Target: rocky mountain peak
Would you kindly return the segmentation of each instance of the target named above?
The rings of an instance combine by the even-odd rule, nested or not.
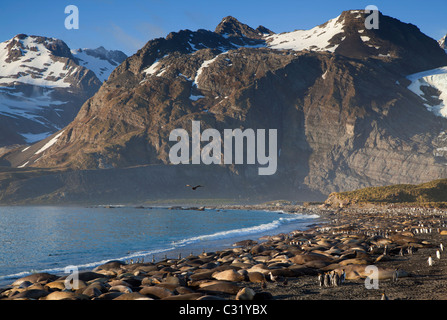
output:
[[[39,49],[39,45],[42,49],[46,48],[52,56],[64,58],[73,59],[72,55],[69,48],[64,41],[55,38],[51,38],[40,36],[21,34],[19,34],[14,37],[8,41],[4,42],[8,57],[4,61],[9,62],[16,61],[29,52],[37,52]]]
[[[430,69],[433,65],[440,66],[445,65],[446,59],[445,54],[440,49],[435,40],[422,33],[415,25],[402,22],[397,19],[379,13],[379,29],[366,28],[365,19],[370,15],[364,10],[349,10],[343,12],[338,16],[320,25],[308,30],[297,30],[269,36],[265,38],[268,46],[275,49],[299,51],[304,50],[333,53],[356,59],[372,59],[384,61],[400,71],[406,70],[408,74]]]
[[[128,56],[121,51],[117,50],[108,50],[101,46],[95,49],[91,49],[87,48],[74,50],[71,51],[73,55],[76,59],[79,65],[81,65],[89,69],[94,72],[97,77],[103,82],[107,80],[113,70],[124,61]]]
[[[231,16],[226,16],[228,17],[223,18],[221,22],[216,26],[215,32],[226,37],[245,37],[249,38],[258,39],[262,38],[266,34],[273,34],[273,32],[263,26],[259,26],[256,30],[246,24],[242,23],[235,18]]]

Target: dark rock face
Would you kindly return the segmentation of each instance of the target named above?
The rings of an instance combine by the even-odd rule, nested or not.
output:
[[[276,193],[293,197],[310,190],[322,194],[368,186],[396,183],[416,183],[438,178],[446,174],[445,157],[434,156],[437,136],[447,129],[447,120],[427,111],[419,97],[407,89],[408,81],[405,77],[409,74],[447,65],[447,56],[436,41],[424,35],[414,26],[380,14],[380,30],[364,30],[362,12],[342,12],[338,19],[343,25],[343,35],[337,34],[329,41],[338,45],[334,52],[307,50],[280,50],[271,48],[270,31],[262,26],[255,30],[231,17],[224,18],[214,32],[203,30],[193,31],[185,30],[151,41],[117,67],[95,95],[85,103],[74,121],[68,125],[45,152],[35,154],[49,139],[24,151],[20,150],[2,156],[3,164],[40,168],[101,169],[114,168],[119,171],[129,167],[153,165],[169,166],[170,132],[177,128],[184,128],[191,134],[191,120],[201,121],[202,130],[207,128],[224,129],[278,129],[278,171],[271,177],[258,177],[257,166],[231,165],[221,169],[231,176],[227,185],[246,194],[257,192],[267,194],[274,189]],[[163,181],[155,172],[152,179]],[[189,165],[180,170],[186,171],[193,168]],[[328,24],[319,27],[324,31]]]

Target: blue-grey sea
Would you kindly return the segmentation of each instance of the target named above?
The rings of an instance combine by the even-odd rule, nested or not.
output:
[[[0,207],[0,284],[9,284],[15,279],[36,272],[46,272],[63,275],[66,266],[77,266],[80,270],[89,269],[111,260],[121,260],[125,261],[141,259],[148,261],[165,257],[177,258],[179,253],[185,255],[231,247],[234,242],[247,239],[257,240],[260,236],[305,229],[307,225],[312,224],[317,216],[264,211],[230,210],[174,210],[166,208],[141,208],[121,206],[110,208],[102,206],[95,207],[15,206],[13,207]]]

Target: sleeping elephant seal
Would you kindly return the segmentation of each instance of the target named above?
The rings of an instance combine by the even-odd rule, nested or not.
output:
[[[32,283],[35,283],[45,281],[53,281],[57,279],[57,276],[47,273],[35,273],[21,278],[13,282],[12,286],[20,286],[23,282],[28,281]]]
[[[375,266],[377,271],[378,272],[373,272],[368,268],[372,265],[361,265],[353,264],[334,269],[334,271],[341,274],[344,270],[346,274],[345,279],[350,280],[354,280],[363,279],[367,277],[371,279],[379,280],[394,279],[396,275],[396,271],[395,269],[380,267]],[[403,277],[408,276],[408,273],[403,270],[397,270],[397,277]]]

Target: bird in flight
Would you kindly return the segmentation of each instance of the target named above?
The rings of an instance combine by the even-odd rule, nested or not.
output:
[[[203,187],[205,186],[198,185],[196,186],[192,186],[188,184],[187,183],[186,187],[190,187],[192,190],[196,190],[198,188]]]

